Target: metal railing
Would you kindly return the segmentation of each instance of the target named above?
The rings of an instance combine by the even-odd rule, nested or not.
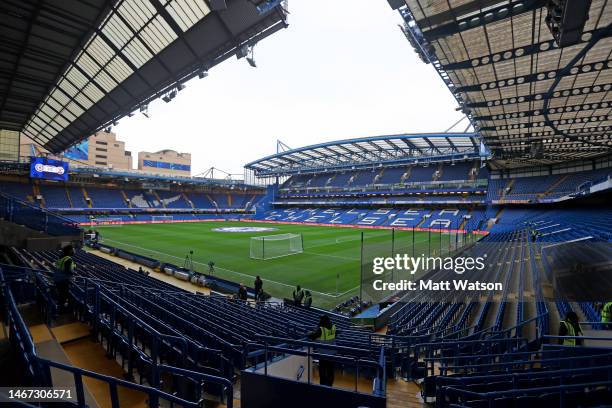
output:
[[[1,268],[0,271],[0,287],[4,300],[8,323],[14,336],[13,341],[25,362],[26,370],[34,386],[53,386],[53,380],[51,374],[51,368],[70,373],[74,381],[78,406],[86,406],[85,391],[83,384],[83,378],[92,378],[106,383],[110,392],[111,408],[120,408],[118,388],[122,387],[144,393],[148,396],[148,407],[153,408],[159,407],[160,400],[187,408],[201,408],[203,400],[189,401],[156,388],[135,383],[43,358],[37,355],[35,346],[30,333],[19,311]],[[233,385],[230,380],[222,378],[162,364],[157,364],[157,373],[169,373],[204,382],[210,382],[223,386],[228,396],[226,403],[227,408],[233,408]]]
[[[312,385],[311,371],[313,359],[323,359],[354,368],[354,392],[360,392],[358,388],[360,373],[364,368],[374,369],[376,373],[373,379],[372,394],[379,396],[384,396],[386,391],[386,362],[385,351],[382,345],[376,357],[372,357],[372,350],[355,348],[302,340],[298,340],[268,336],[260,336],[260,342],[254,342],[244,345],[245,358],[263,356],[263,360],[260,364],[256,364],[253,369],[263,369],[264,375],[268,375],[269,364],[279,360],[273,359],[275,355],[285,356],[289,355],[306,357],[307,363],[305,370],[307,374],[307,383]],[[347,353],[344,355],[339,355],[334,353]],[[256,350],[251,352],[248,350]]]
[[[28,227],[35,230],[44,232],[50,235],[58,236],[65,235],[77,235],[81,234],[81,230],[76,222],[55,213],[45,210],[3,193],[0,193],[0,217],[10,222]]]

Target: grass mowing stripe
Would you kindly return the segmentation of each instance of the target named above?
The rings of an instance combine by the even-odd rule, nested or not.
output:
[[[330,307],[355,294],[360,285],[361,265],[361,234],[364,233],[364,244],[379,248],[382,252],[375,256],[390,256],[390,230],[342,228],[304,224],[265,224],[276,231],[232,233],[214,231],[220,227],[261,227],[261,223],[237,222],[213,222],[195,223],[132,224],[115,227],[100,227],[101,237],[112,245],[133,252],[182,266],[186,254],[192,249],[195,270],[206,273],[209,260],[215,262],[216,275],[227,280],[252,284],[249,280],[260,274],[264,282],[264,290],[276,297],[290,297],[294,286],[298,284],[314,293],[313,301],[316,306]],[[303,235],[305,253],[268,260],[254,260],[249,257],[251,237],[279,234],[298,233]],[[450,245],[451,238],[435,233],[395,230],[395,253],[412,252],[413,246],[416,256],[431,249],[432,253]]]
[[[141,252],[148,252],[179,260],[183,260],[185,259],[170,254],[141,247],[126,243],[106,238],[103,243],[107,241],[116,244],[118,244],[122,247],[127,247],[136,249],[140,254],[145,255]],[[309,289],[312,293],[328,297],[336,298],[360,287],[358,286],[340,294],[333,294],[320,292],[309,288],[304,287],[304,289]],[[221,270],[235,274],[245,278],[253,278],[253,275],[246,274],[221,267],[215,266],[215,271]],[[284,286],[293,290],[295,285],[278,282],[267,279],[267,281],[279,285]],[[208,265],[197,261],[193,261],[194,264],[198,264],[208,269]],[[329,255],[321,254],[324,256],[332,256],[334,255]]]

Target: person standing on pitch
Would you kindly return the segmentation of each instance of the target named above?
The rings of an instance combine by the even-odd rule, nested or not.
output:
[[[294,305],[299,307],[302,305],[302,301],[304,297],[304,292],[300,285],[297,285],[295,290],[293,292],[293,297]]]

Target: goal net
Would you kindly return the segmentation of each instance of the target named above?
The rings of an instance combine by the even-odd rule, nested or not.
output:
[[[282,234],[266,236],[251,237],[250,244],[250,258],[255,259],[262,259],[262,260],[282,257],[302,253],[303,251],[303,240],[301,234],[296,234],[288,233],[286,234]]]
[[[173,216],[169,215],[161,215],[157,216],[153,215],[152,217],[152,221],[155,222],[173,222]]]
[[[123,219],[119,217],[106,217],[102,218],[93,218],[91,221],[94,226],[119,226],[123,225]]]

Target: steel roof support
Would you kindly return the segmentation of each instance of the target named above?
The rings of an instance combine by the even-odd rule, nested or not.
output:
[[[434,28],[423,30],[423,35],[430,41],[443,37],[456,34],[478,27],[506,19],[535,10],[542,8],[546,5],[547,0],[516,0],[508,2],[503,2],[500,6],[488,8],[484,12],[479,4],[474,8],[481,11],[474,13],[469,13],[469,17],[457,18],[453,22],[440,25]],[[429,16],[419,22],[419,23],[433,20],[437,17],[435,16]],[[455,14],[456,10],[451,10],[451,13]]]

